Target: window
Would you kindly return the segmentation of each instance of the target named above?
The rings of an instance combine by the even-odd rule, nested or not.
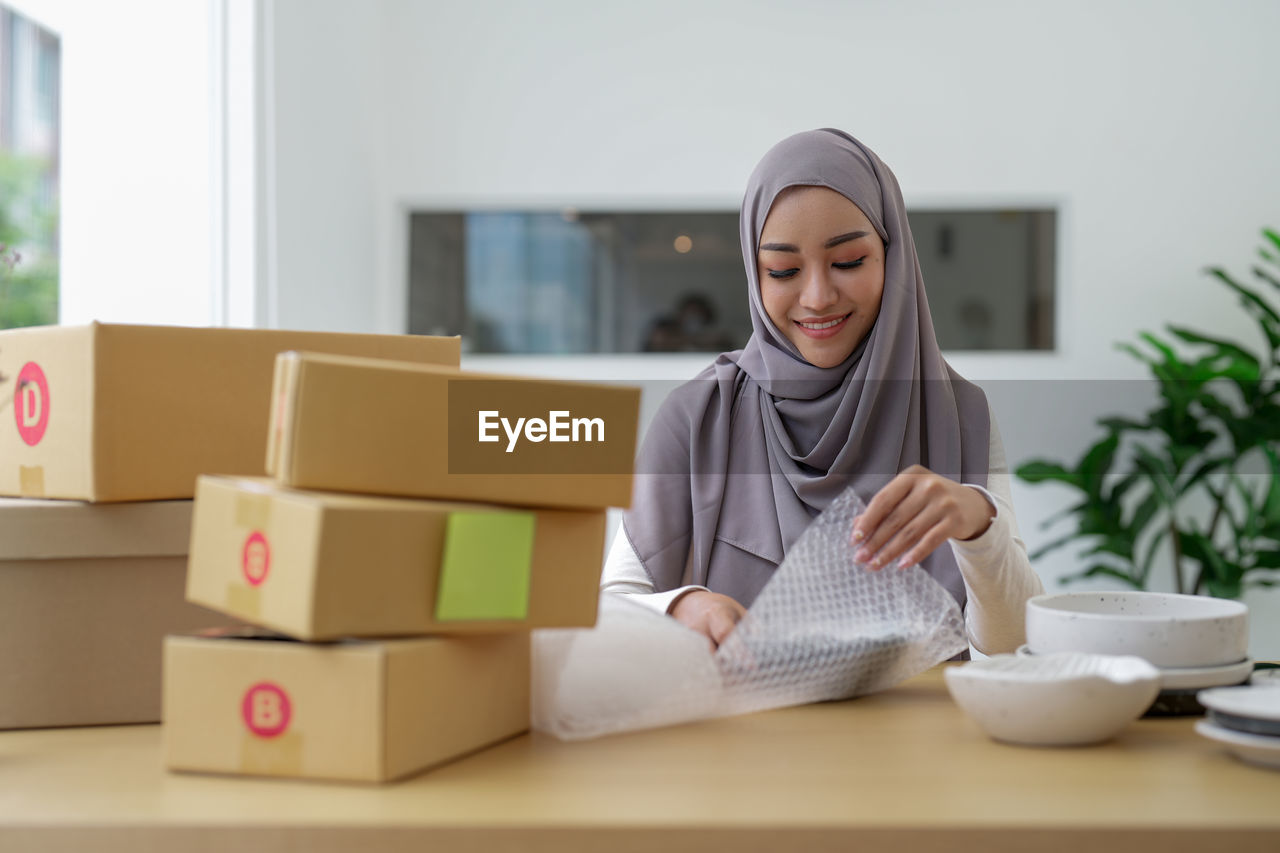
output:
[[[57,205],[59,174],[59,92],[60,44],[57,36],[0,4],[0,248],[0,328],[57,323],[58,304],[58,230]]]
[[[410,215],[409,304],[411,333],[461,334],[467,351],[487,353],[559,353],[712,352],[742,347],[751,332],[736,212],[585,212],[573,211],[420,211]],[[918,211],[910,214],[939,343],[946,350],[1044,350],[1053,348],[1054,241],[1057,217],[1052,209]]]

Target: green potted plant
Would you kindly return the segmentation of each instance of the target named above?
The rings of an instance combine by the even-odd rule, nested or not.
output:
[[[1072,518],[1075,528],[1032,553],[1032,559],[1072,543],[1082,544],[1087,567],[1063,580],[1107,577],[1144,590],[1161,552],[1171,557],[1175,591],[1238,598],[1247,586],[1276,586],[1280,567],[1280,309],[1262,292],[1269,287],[1280,293],[1280,233],[1264,228],[1265,242],[1251,271],[1261,289],[1250,288],[1219,266],[1206,271],[1233,293],[1260,330],[1260,348],[1168,324],[1166,338],[1146,331],[1139,335],[1142,345],[1123,343],[1117,346],[1147,364],[1158,386],[1158,400],[1142,419],[1103,417],[1098,422],[1105,434],[1072,466],[1045,460],[1032,460],[1016,468],[1018,477],[1030,483],[1059,482],[1076,492],[1077,501],[1044,523],[1045,528]]]

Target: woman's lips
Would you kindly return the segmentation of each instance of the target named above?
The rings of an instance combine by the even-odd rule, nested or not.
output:
[[[829,317],[805,319],[804,321],[797,320],[792,322],[807,336],[817,339],[829,338],[839,333],[847,322],[852,313],[840,315],[834,315]]]

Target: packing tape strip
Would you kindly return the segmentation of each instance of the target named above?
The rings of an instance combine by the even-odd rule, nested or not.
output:
[[[242,583],[229,583],[225,599],[225,607],[228,612],[247,621],[257,621],[261,611],[261,597],[260,590]]]
[[[19,492],[21,496],[26,497],[41,498],[45,496],[45,480],[43,466],[23,466],[19,465]]]
[[[241,774],[297,777],[302,775],[304,740],[302,735],[296,732],[287,732],[271,738],[265,738],[247,732],[242,735],[238,769]]]
[[[265,495],[243,494],[237,496],[235,506],[235,519],[237,526],[257,530],[263,530],[269,526],[271,511],[271,498]]]

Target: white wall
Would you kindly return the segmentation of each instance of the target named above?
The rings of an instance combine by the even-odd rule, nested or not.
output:
[[[205,2],[158,0],[5,0],[12,8],[58,33],[61,41],[62,107],[60,322],[71,325],[96,320],[200,325],[211,318],[210,146],[208,7]]]
[[[281,0],[268,4],[273,49],[274,99],[275,241],[275,324],[287,328],[369,331],[379,326],[375,316],[376,220],[386,156],[385,119],[392,114],[384,73],[382,5],[342,0]]]
[[[657,0],[635,5],[585,2],[277,0],[280,275],[280,325],[400,332],[405,317],[405,209],[415,204],[614,204],[736,207],[750,169],[767,147],[790,132],[824,125],[846,128],[875,148],[896,171],[910,204],[1050,201],[1060,208],[1059,350],[1049,355],[964,354],[952,360],[961,371],[988,384],[1013,463],[1038,455],[1073,459],[1092,437],[1095,416],[1137,403],[1130,388],[1099,381],[1145,374],[1112,344],[1172,320],[1232,335],[1250,330],[1242,314],[1199,270],[1218,262],[1245,271],[1262,225],[1280,226],[1279,110],[1271,109],[1280,5],[1269,0],[1030,3],[1007,0],[880,2]],[[598,359],[473,361],[532,373],[641,379],[691,374],[703,360]],[[1064,493],[1017,484],[1014,492],[1024,536],[1033,547],[1047,538],[1038,523],[1064,502]],[[1280,658],[1280,594],[1255,595],[1255,654]],[[1079,567],[1068,552],[1037,564],[1048,583]],[[1053,384],[1067,378],[1094,380],[1094,386]]]

